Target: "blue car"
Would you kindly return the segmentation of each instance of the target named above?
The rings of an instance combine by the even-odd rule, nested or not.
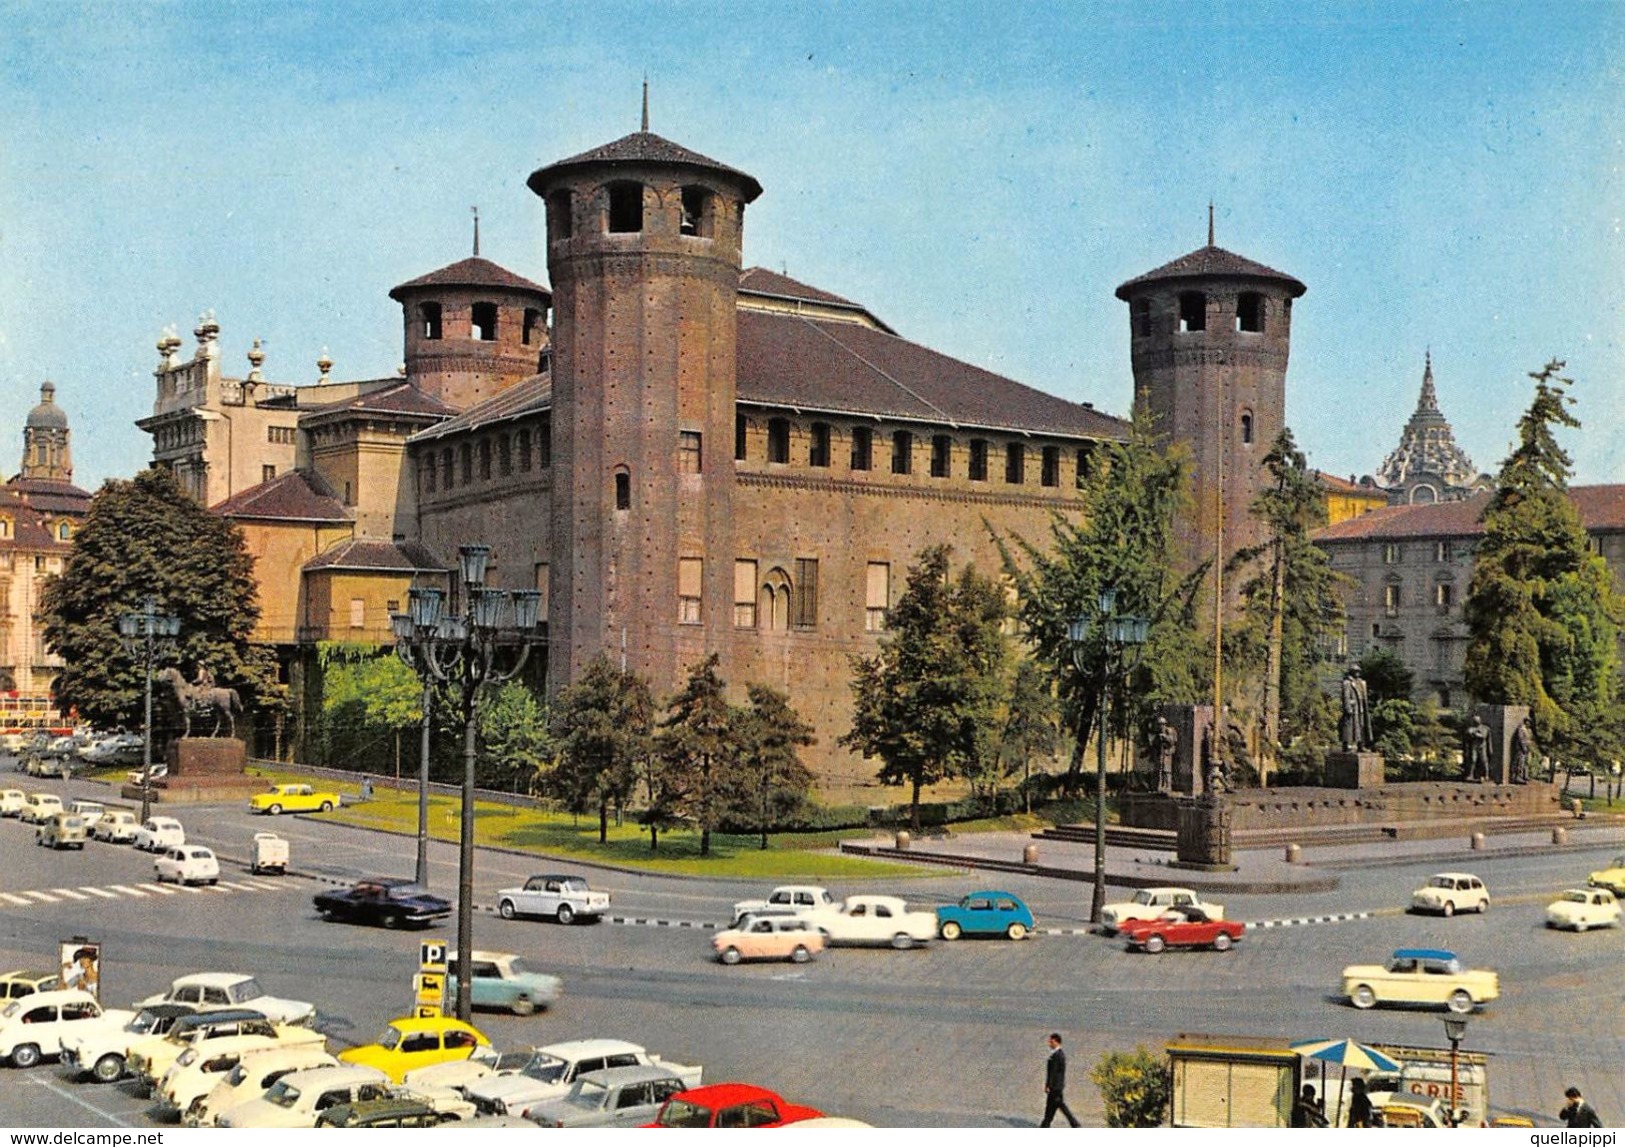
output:
[[[1023,939],[1036,925],[1031,911],[1019,897],[1005,891],[980,891],[965,896],[958,904],[941,906],[937,908],[938,929],[940,936],[947,941],[957,940],[962,935],[1003,935],[1013,940]]]

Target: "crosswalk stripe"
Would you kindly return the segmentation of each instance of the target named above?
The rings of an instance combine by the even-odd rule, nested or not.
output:
[[[222,881],[219,886],[222,890],[229,889],[240,891],[254,891],[258,890],[258,886],[244,883],[229,881]]]
[[[62,895],[74,900],[84,901],[91,898],[84,894],[67,888],[54,888],[51,892]]]
[[[31,905],[33,902],[24,897],[9,893],[0,893],[0,897],[15,905]]]
[[[88,886],[80,886],[80,890],[101,898],[110,899],[119,899],[116,894],[107,890]]]
[[[181,884],[176,887],[178,891],[194,894],[202,894],[203,888],[185,884]]]
[[[113,885],[109,888],[126,895],[138,898],[145,898],[148,893],[123,885]]]
[[[57,903],[56,897],[44,892],[31,890],[23,893],[24,896],[34,897],[37,901],[45,903]]]
[[[53,888],[49,890],[28,890],[20,892],[0,892],[0,906],[33,906],[40,903],[55,904],[64,900],[82,902],[93,899],[116,900],[122,897],[147,898],[152,895],[173,896],[183,892],[194,895],[209,891],[224,894],[290,890],[290,885],[246,878],[241,880],[222,880],[215,884],[194,886],[161,884],[156,882],[136,885],[116,884],[104,887],[86,886]]]
[[[260,880],[249,880],[243,882],[257,889],[271,891],[281,890],[288,885],[273,883]]]
[[[139,885],[139,887],[151,892],[167,896],[173,895],[177,894],[176,890],[157,884],[144,884]]]

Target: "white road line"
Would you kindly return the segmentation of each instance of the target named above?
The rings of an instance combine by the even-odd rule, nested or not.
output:
[[[280,891],[286,889],[289,885],[268,882],[261,880],[248,880],[243,882],[244,883],[261,890],[274,891]]]
[[[47,893],[39,891],[25,891],[23,895],[35,898],[37,901],[45,903],[57,903],[57,898]]]
[[[258,890],[258,886],[242,882],[222,881],[219,886],[222,890],[229,889],[240,891],[250,892]]]
[[[186,884],[178,884],[177,891],[193,894],[202,894],[203,888],[198,887]]]
[[[80,890],[101,898],[108,899],[119,899],[115,893],[99,888],[87,886],[80,886]]]
[[[31,906],[33,902],[24,897],[9,893],[0,893],[0,897],[14,905],[23,906]]]
[[[142,898],[147,897],[148,893],[123,885],[114,885],[109,887],[115,891],[131,897]]]
[[[51,891],[74,900],[82,901],[90,899],[90,897],[80,892],[65,888],[56,888]]]
[[[47,1078],[39,1075],[30,1075],[25,1078],[31,1083],[43,1087],[107,1120],[116,1126],[125,1127],[134,1126],[115,1115],[88,1102],[71,1092],[57,1086]]]
[[[177,894],[175,889],[156,884],[144,884],[139,885],[139,887],[148,891],[166,896],[169,896]]]

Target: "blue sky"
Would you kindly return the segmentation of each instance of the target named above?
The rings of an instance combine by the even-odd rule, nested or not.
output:
[[[1112,296],[1116,284],[1203,244],[1209,198],[1215,199],[1219,244],[1299,277],[1310,288],[1295,310],[1287,415],[1314,464],[1338,474],[1371,473],[1399,440],[1431,346],[1441,404],[1478,467],[1494,471],[1531,392],[1526,372],[1566,357],[1585,429],[1566,438],[1582,482],[1625,481],[1625,176],[1625,4],[1448,4],[478,3],[0,3],[0,468],[15,469],[23,418],[47,377],[73,420],[76,479],[86,487],[144,466],[151,444],[132,424],[151,410],[155,339],[173,322],[186,342],[201,310],[216,311],[227,372],[241,375],[252,338],[265,339],[271,381],[312,382],[324,346],[345,379],[391,375],[401,358],[401,319],[389,287],[469,254],[469,206],[481,208],[483,255],[543,282],[542,205],[523,186],[531,169],[636,130],[641,79],[650,78],[652,130],[756,176],[766,189],[748,217],[745,258],[864,303],[906,337],[1066,397],[1126,414],[1132,395],[1126,307]]]

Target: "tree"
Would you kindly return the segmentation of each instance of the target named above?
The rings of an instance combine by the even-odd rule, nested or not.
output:
[[[479,734],[483,749],[477,762],[480,783],[487,787],[513,791],[533,789],[551,763],[553,752],[546,705],[520,681],[510,680],[499,687],[481,706],[479,714]]]
[[[1465,673],[1467,689],[1482,702],[1530,706],[1536,741],[1555,758],[1595,761],[1619,755],[1620,708],[1617,639],[1625,609],[1603,558],[1591,552],[1578,512],[1566,494],[1571,458],[1557,443],[1557,430],[1581,426],[1569,409],[1572,380],[1562,375],[1564,363],[1555,359],[1529,376],[1536,381],[1535,397],[1518,424],[1517,445],[1501,465],[1496,488],[1481,518],[1485,532],[1477,550],[1464,611],[1470,634]]]
[[[1090,1074],[1102,1097],[1108,1127],[1155,1127],[1162,1123],[1171,1101],[1172,1083],[1168,1067],[1162,1058],[1151,1053],[1142,1044],[1133,1053],[1109,1052],[1100,1059]]]
[[[739,767],[740,786],[736,796],[736,814],[754,824],[760,835],[760,849],[767,850],[769,829],[802,809],[815,782],[814,774],[801,760],[796,749],[816,743],[812,726],[803,721],[791,705],[787,694],[762,684],[748,685],[748,707],[738,713]]]
[[[188,676],[205,665],[220,685],[238,689],[248,710],[275,710],[286,704],[270,648],[249,642],[259,611],[252,561],[237,526],[208,512],[181,490],[167,469],[146,470],[130,481],[110,480],[95,495],[60,576],[48,581],[40,603],[46,641],[65,662],[54,687],[62,709],[75,709],[86,722],[106,727],[141,724],[145,665],[125,652],[117,630],[119,616],[140,610],[144,597],[154,597],[159,612],[180,618],[179,663]]]
[[[401,731],[422,721],[422,689],[420,680],[393,652],[366,645],[323,643],[317,647],[317,663],[320,670],[323,759],[330,762],[338,759],[350,767],[384,736],[393,740],[395,774],[400,775]]]
[[[634,789],[640,764],[650,756],[654,703],[648,684],[637,674],[618,670],[601,654],[588,663],[576,681],[559,692],[552,706],[550,728],[554,751],[554,764],[543,786],[574,813],[597,809],[601,844],[607,842],[609,807],[625,804]]]
[[[1022,657],[1017,663],[1011,681],[1000,740],[1000,758],[1009,774],[1020,773],[1025,812],[1032,812],[1031,767],[1034,758],[1046,758],[1055,755],[1060,743],[1059,721],[1060,711],[1049,673],[1029,657]]]
[[[682,689],[668,703],[668,713],[656,737],[656,754],[663,764],[662,784],[668,791],[677,813],[692,821],[700,831],[700,856],[710,856],[711,833],[721,826],[740,781],[737,766],[741,753],[738,718],[725,697],[726,685],[717,672],[719,657],[714,652],[692,669]]]
[[[967,567],[956,581],[949,578],[951,547],[939,544],[922,551],[907,574],[905,591],[887,617],[887,630],[874,657],[852,659],[854,707],[851,729],[837,742],[883,762],[877,776],[884,785],[911,785],[910,824],[918,832],[921,788],[959,774],[986,757],[997,717],[1007,641],[1001,630],[1006,610],[1001,586]]]
[[[1369,698],[1372,705],[1391,700],[1409,700],[1414,690],[1414,673],[1399,656],[1386,649],[1377,648],[1369,651],[1359,661],[1362,677],[1366,680]]]

